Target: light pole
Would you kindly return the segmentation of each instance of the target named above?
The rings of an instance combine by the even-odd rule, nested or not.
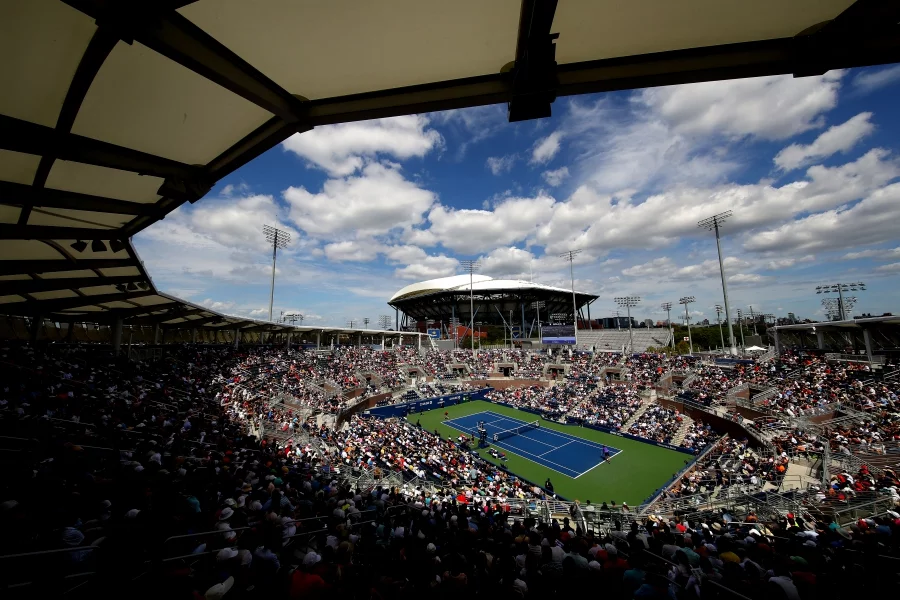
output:
[[[366,329],[368,329],[368,326],[370,322],[370,319],[367,317],[363,319],[364,327]]]
[[[574,260],[576,255],[583,251],[579,249],[566,251],[558,256],[567,259],[570,263],[570,270],[571,284],[573,303],[574,331],[575,345],[575,349],[578,350],[578,317],[576,296],[574,286]]]
[[[822,294],[834,292],[838,292],[838,313],[840,320],[844,321],[849,319],[847,312],[848,310],[847,304],[850,299],[844,300],[843,293],[849,291],[866,291],[866,284],[861,282],[847,284],[839,283],[822,285],[815,288],[817,294]],[[853,299],[854,304],[856,299]]]
[[[729,210],[698,222],[699,227],[715,232],[717,250],[724,301],[724,307],[728,326],[731,355],[736,355],[735,339],[731,324],[726,279],[720,241],[719,226],[732,216],[732,211]]]
[[[740,331],[741,343],[742,353],[745,346],[744,338],[743,325],[743,313],[741,309],[737,309],[737,318],[739,326]]]
[[[757,335],[756,322],[756,316],[758,316],[758,312],[755,316],[752,306],[752,305],[747,306],[750,310],[751,322],[753,326],[753,332],[755,337]]]
[[[388,330],[391,319],[389,315],[380,315],[378,321],[380,328],[384,330]]]
[[[688,305],[696,301],[696,298],[693,296],[687,296],[679,299],[679,303],[685,305],[685,317],[688,330],[689,344],[690,354],[693,355],[692,337],[691,334],[689,314],[688,309]]]
[[[641,300],[639,296],[627,296],[625,297],[620,297],[614,298],[615,302],[620,306],[626,307],[628,320],[629,332],[629,354],[633,354],[633,335],[632,324],[630,314],[630,308],[636,306]]]
[[[542,329],[540,315],[540,309],[545,306],[545,301],[534,301],[531,306],[536,310],[536,314],[538,327],[538,331],[539,339],[543,340],[542,339]]]
[[[272,277],[270,293],[269,316],[270,323],[273,318],[273,307],[275,279],[275,270],[277,251],[278,248],[283,248],[290,244],[291,238],[290,234],[287,232],[268,225],[264,225],[263,230],[266,240],[273,245]]]
[[[353,329],[354,327],[357,323],[357,321],[351,319],[347,321],[347,325],[349,329]]]
[[[471,349],[474,356],[478,356],[475,349],[474,330],[474,302],[473,279],[474,270],[477,269],[480,264],[478,260],[463,260],[459,263],[470,273],[470,326],[469,331],[471,339]]]
[[[673,351],[675,347],[674,337],[674,333],[672,328],[671,315],[672,302],[665,302],[661,304],[661,308],[667,312],[667,319],[671,340]]]
[[[720,337],[722,345],[723,353],[725,349],[724,337],[721,320],[722,306],[716,303],[715,308],[717,316],[717,321],[720,331]]]

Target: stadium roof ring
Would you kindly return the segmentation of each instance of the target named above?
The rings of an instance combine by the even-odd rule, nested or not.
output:
[[[496,279],[481,275],[474,275],[470,286],[470,275],[458,275],[415,283],[403,288],[394,294],[388,304],[414,321],[439,321],[449,324],[454,317],[463,325],[470,322],[470,294],[474,305],[476,322],[493,325],[503,325],[511,316],[514,324],[518,326],[523,319],[526,324],[536,320],[538,311],[544,324],[554,315],[566,315],[566,320],[572,322],[573,292],[569,289],[520,280]],[[574,299],[580,314],[588,310],[590,305],[598,296],[575,290]],[[543,302],[539,309],[535,307],[536,302]],[[589,311],[581,317],[589,318]]]

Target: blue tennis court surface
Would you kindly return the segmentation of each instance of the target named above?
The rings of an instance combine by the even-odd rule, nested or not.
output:
[[[493,434],[527,425],[528,422],[487,411],[472,414],[445,421],[443,423],[468,435],[474,435],[480,421],[484,421],[487,437],[490,445],[521,456],[541,465],[573,478],[577,478],[604,462],[603,448],[607,448],[610,459],[620,453],[620,449],[583,439],[541,426],[498,441],[493,441]]]

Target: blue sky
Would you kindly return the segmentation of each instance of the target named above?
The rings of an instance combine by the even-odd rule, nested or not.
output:
[[[183,207],[136,237],[135,245],[159,289],[227,313],[266,317],[272,258],[261,231],[264,223],[290,231],[293,241],[279,256],[274,312],[301,312],[307,324],[341,324],[392,313],[385,301],[398,289],[416,281],[459,273],[459,259],[480,258],[480,273],[569,287],[568,265],[557,256],[568,249],[582,249],[575,265],[576,288],[601,296],[590,311],[596,317],[612,315],[616,295],[640,295],[643,301],[633,314],[640,318],[663,318],[659,303],[694,294],[694,317],[710,317],[722,299],[714,237],[695,225],[698,220],[729,209],[734,213],[722,232],[732,308],[821,319],[822,311],[815,285],[864,280],[869,290],[858,294],[857,313],[895,311],[900,269],[900,164],[899,65],[798,78],[780,77],[709,83],[558,99],[551,118],[509,125],[503,105],[317,128],[293,137],[220,182],[204,200]]]

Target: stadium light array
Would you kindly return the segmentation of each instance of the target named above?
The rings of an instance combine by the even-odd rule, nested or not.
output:
[[[720,331],[720,338],[723,350],[724,352],[725,346],[724,338],[721,319],[721,315],[723,311],[722,305],[716,303],[715,308],[717,316],[717,323],[719,327]]]
[[[693,350],[689,316],[688,307],[690,303],[694,303],[697,299],[693,296],[680,297],[679,303],[685,306],[685,316],[686,324],[688,329],[689,345],[690,354],[693,355]]]
[[[613,300],[621,307],[625,307],[627,312],[629,335],[629,354],[633,352],[633,333],[630,312],[630,308],[636,306],[641,300],[639,296],[626,296],[624,297],[617,297]]]
[[[730,348],[730,355],[737,355],[735,339],[730,319],[729,306],[726,278],[722,254],[719,229],[724,222],[733,215],[732,211],[728,210],[698,222],[698,226],[709,231],[714,231],[715,235],[724,301],[724,308],[728,325]]]
[[[844,292],[849,292],[866,291],[866,284],[862,282],[854,283],[839,283],[816,286],[816,294],[838,293],[838,302],[837,313],[840,320],[848,320],[848,310],[847,303],[849,299],[845,300],[843,296]],[[854,305],[856,299],[854,297]]]
[[[574,286],[574,264],[575,256],[576,256],[583,251],[579,249],[567,251],[559,255],[560,258],[564,258],[570,262],[570,268],[571,286],[573,302],[574,335],[575,341],[575,348],[577,351],[578,345],[578,317],[576,296]]]
[[[673,306],[673,302],[665,302],[661,304],[661,308],[667,312],[667,321],[671,339],[673,351],[675,347],[674,334],[671,319],[671,310]]]
[[[470,276],[470,321],[469,334],[471,338],[471,348],[473,356],[477,356],[475,348],[474,331],[474,298],[473,279],[474,271],[479,267],[480,263],[478,260],[472,259],[468,259],[460,261],[461,266],[469,272]]]
[[[270,323],[273,319],[273,307],[275,279],[275,270],[277,251],[278,248],[283,248],[290,244],[291,240],[291,235],[287,232],[268,225],[263,225],[263,232],[266,239],[272,245],[273,249],[272,278],[270,292],[269,317]]]

